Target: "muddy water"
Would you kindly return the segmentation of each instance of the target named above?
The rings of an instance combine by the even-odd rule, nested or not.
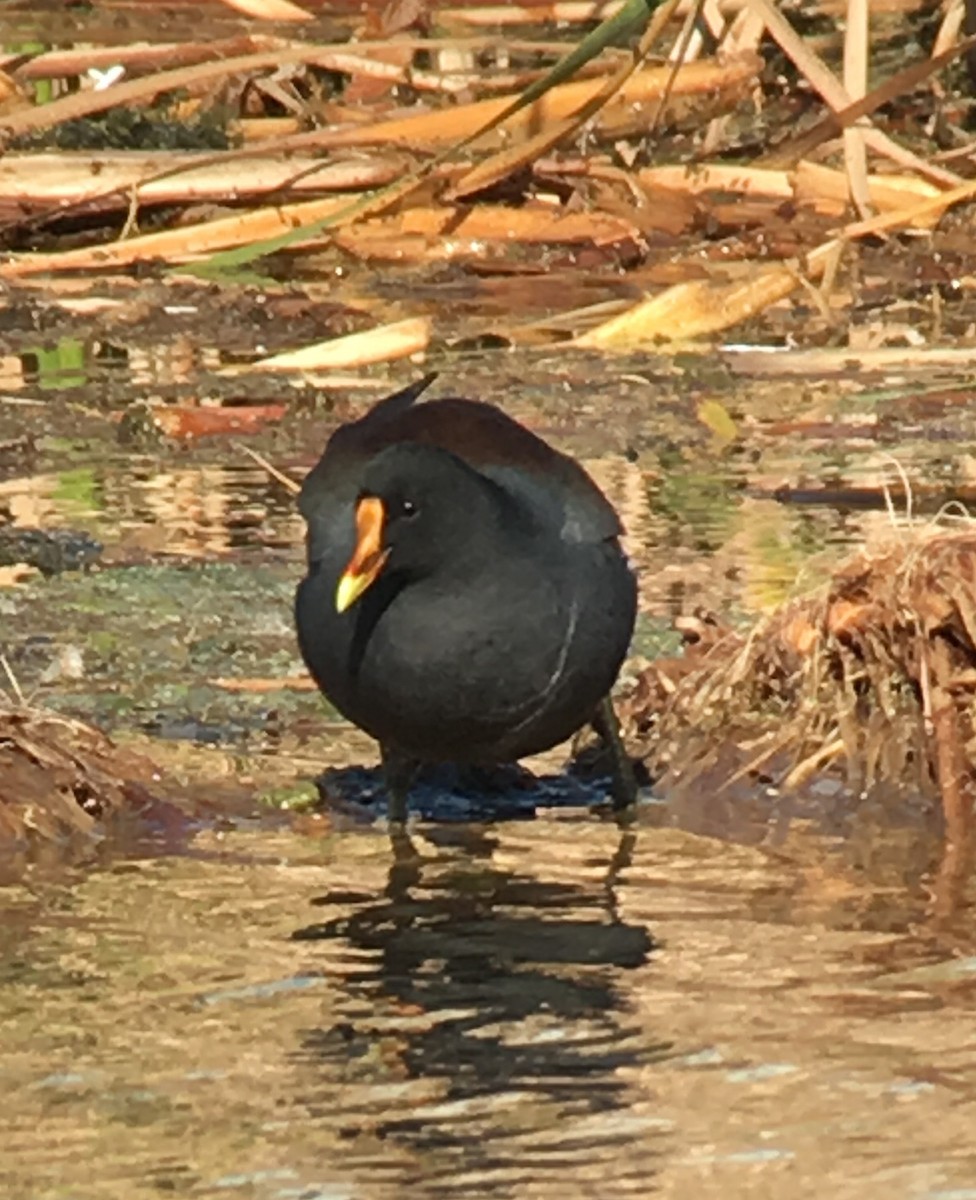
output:
[[[630,830],[585,811],[593,788],[542,788],[486,826],[459,807],[424,809],[409,843],[392,844],[366,803],[288,826],[273,805],[309,794],[318,770],[372,762],[372,746],[337,722],[303,685],[290,624],[290,596],[301,567],[300,529],[290,497],[221,437],[191,445],[122,446],[108,417],[82,405],[47,410],[30,460],[0,459],[0,509],[12,526],[82,531],[103,543],[99,569],[30,579],[0,591],[0,647],[22,690],[38,702],[94,718],[172,765],[174,747],[200,747],[190,775],[233,801],[229,818],[203,821],[183,854],[102,852],[85,870],[40,866],[0,892],[1,1194],[14,1200],[226,1196],[254,1199],[427,1196],[884,1196],[976,1200],[974,959],[968,866],[946,855],[931,812],[862,810],[838,796],[801,815],[761,794],[741,808],[701,795],[672,810],[649,794]],[[739,431],[726,445],[695,417],[706,385],[606,373],[564,390],[556,363],[524,372],[513,411],[585,461],[621,509],[642,581],[637,654],[672,646],[671,618],[701,606],[743,619],[812,584],[852,544],[898,535],[879,497],[895,451],[928,512],[968,487],[966,459],[946,452],[947,439],[969,437],[965,408],[947,401],[928,421],[881,390],[832,388],[816,424],[790,424],[794,411],[810,418],[810,394],[780,385],[721,396]],[[311,463],[337,413],[316,410],[250,441],[297,478]],[[23,431],[23,412],[0,406],[0,443]],[[558,772],[563,749],[533,766]],[[499,374],[471,392],[506,388]]]

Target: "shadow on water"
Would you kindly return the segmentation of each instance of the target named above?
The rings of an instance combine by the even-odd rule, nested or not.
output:
[[[564,771],[538,773],[520,764],[501,764],[493,767],[428,764],[422,765],[409,786],[409,811],[422,820],[448,823],[532,819],[543,809],[587,809],[610,804],[611,781],[609,775],[599,774],[584,761],[572,758]],[[321,802],[328,808],[349,812],[369,820],[385,813],[388,796],[382,768],[354,766],[327,768],[314,780]],[[641,782],[647,782],[646,773],[641,775]]]
[[[513,1195],[549,1163],[579,1156],[592,1163],[603,1158],[610,1173],[615,1146],[632,1142],[639,1127],[661,1125],[628,1113],[628,1086],[618,1071],[653,1062],[670,1052],[669,1043],[654,1041],[634,1019],[620,976],[644,965],[656,947],[648,930],[619,916],[616,888],[632,861],[636,832],[622,828],[616,850],[589,885],[533,878],[496,860],[500,839],[489,829],[470,826],[432,831],[439,852],[425,857],[406,834],[394,835],[386,888],[378,898],[328,891],[313,902],[333,915],[293,933],[301,942],[342,943],[369,956],[371,967],[345,976],[350,1009],[368,1014],[364,1019],[306,1032],[303,1053],[323,1065],[331,1086],[307,1100],[313,1111],[331,1110],[342,1098],[333,1081],[369,1052],[369,1028],[377,1013],[386,1013],[387,1057],[402,1080],[422,1080],[436,1091],[436,1101],[379,1118],[363,1110],[344,1114],[344,1135],[352,1143],[371,1125],[373,1135],[409,1146],[425,1165],[423,1178],[430,1195],[452,1190],[465,1178],[483,1195]],[[645,1181],[654,1168],[646,1162],[641,1175]]]

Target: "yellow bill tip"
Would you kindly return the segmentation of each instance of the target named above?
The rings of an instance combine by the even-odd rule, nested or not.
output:
[[[363,575],[356,575],[347,571],[341,577],[338,584],[335,597],[335,603],[336,611],[341,614],[351,607],[367,588],[372,581],[370,577]]]

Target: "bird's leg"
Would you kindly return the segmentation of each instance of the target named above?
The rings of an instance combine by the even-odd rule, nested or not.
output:
[[[407,819],[408,791],[418,768],[418,763],[388,744],[381,744],[380,749],[384,778],[388,799],[387,813],[389,824],[405,825]]]
[[[610,756],[611,762],[611,792],[614,810],[618,811],[631,807],[636,803],[638,787],[632,763],[623,744],[616,714],[609,694],[600,703],[591,722],[594,729],[603,742]]]

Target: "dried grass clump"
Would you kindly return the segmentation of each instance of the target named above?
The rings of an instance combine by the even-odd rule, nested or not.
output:
[[[857,795],[882,785],[940,799],[950,821],[968,812],[976,762],[973,711],[976,682],[976,529],[968,525],[962,531],[910,531],[876,553],[862,552],[839,569],[819,593],[789,602],[746,635],[715,628],[698,629],[683,659],[649,666],[623,705],[625,725],[664,788],[703,782],[720,787],[751,775],[783,789],[798,789],[828,771],[843,778],[846,788]]]
[[[20,704],[11,706],[0,704],[0,850],[32,848],[41,844],[68,843],[97,836],[130,815],[143,820],[164,817],[170,806],[147,787],[154,773],[150,763],[117,747],[100,731],[75,720]]]

